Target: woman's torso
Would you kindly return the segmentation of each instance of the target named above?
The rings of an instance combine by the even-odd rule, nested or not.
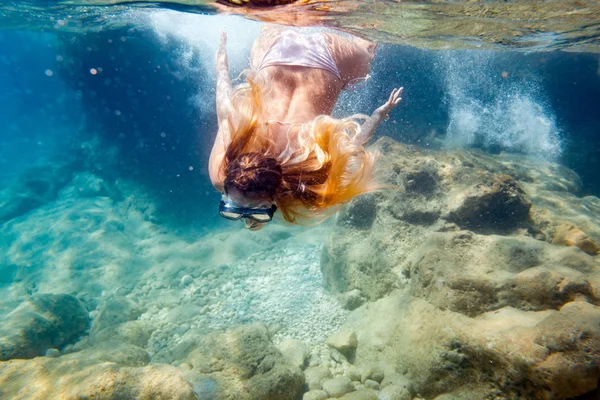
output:
[[[278,146],[284,148],[287,141],[287,135],[290,125],[307,123],[320,115],[330,115],[342,90],[350,80],[364,76],[369,72],[369,64],[373,57],[375,45],[365,40],[351,40],[337,35],[319,34],[325,42],[337,69],[338,74],[325,69],[288,65],[277,65],[260,67],[266,55],[286,29],[281,27],[266,27],[253,47],[250,60],[252,68],[257,72],[261,81],[269,83],[262,99],[266,116],[274,139]]]

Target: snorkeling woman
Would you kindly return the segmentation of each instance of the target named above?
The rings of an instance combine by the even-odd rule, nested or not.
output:
[[[216,104],[218,120],[218,131],[209,161],[209,173],[213,186],[223,194],[219,207],[220,214],[228,219],[245,221],[245,227],[252,230],[261,229],[278,210],[286,221],[296,223],[318,217],[325,218],[354,197],[375,189],[374,167],[378,153],[365,150],[363,146],[368,142],[377,126],[401,100],[402,88],[393,90],[385,104],[375,110],[370,117],[359,115],[338,119],[329,117],[342,90],[351,86],[357,81],[368,78],[376,44],[359,38],[352,39],[329,33],[302,33],[297,30],[266,24],[251,49],[250,70],[246,71],[246,83],[233,88],[230,80],[226,48],[226,35],[222,32],[220,45],[216,55],[217,73]]]

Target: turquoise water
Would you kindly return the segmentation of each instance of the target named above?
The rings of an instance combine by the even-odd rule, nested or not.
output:
[[[598,3],[470,2],[417,3],[313,2],[273,8],[216,6],[212,3],[6,2],[0,6],[0,316],[0,399],[571,399],[595,399],[600,375],[600,177],[600,58],[598,54]],[[295,226],[278,219],[256,233],[218,216],[219,195],[209,182],[207,162],[216,132],[214,59],[221,29],[227,32],[231,77],[237,77],[247,66],[250,49],[265,20],[303,25],[306,31],[339,29],[342,35],[359,34],[379,43],[368,82],[360,90],[342,93],[333,112],[334,117],[371,112],[385,101],[392,87],[404,86],[403,100],[377,130],[369,145],[381,153],[377,172],[391,187],[358,197],[325,222],[314,226]]]

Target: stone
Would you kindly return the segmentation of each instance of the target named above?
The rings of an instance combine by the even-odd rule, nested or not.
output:
[[[410,398],[411,393],[418,393],[420,398],[540,398],[557,400],[576,397],[594,389],[600,376],[600,326],[596,324],[600,311],[600,271],[597,256],[585,252],[575,244],[586,237],[600,244],[600,198],[574,195],[582,187],[575,173],[552,162],[534,161],[515,154],[489,154],[474,150],[433,151],[397,143],[386,137],[373,145],[384,153],[379,165],[387,183],[402,189],[373,193],[376,204],[376,217],[369,229],[360,230],[348,223],[338,223],[323,248],[321,263],[324,287],[342,302],[346,293],[358,290],[368,301],[352,310],[341,330],[355,331],[358,343],[352,363],[363,368],[378,364],[384,368],[383,380],[367,377],[380,383],[379,397]],[[570,246],[559,246],[548,241],[571,234]],[[338,363],[332,363],[337,375]],[[560,228],[566,220],[570,226]]]
[[[360,381],[361,379],[361,369],[354,365],[349,367],[346,371],[346,376],[347,376],[353,381]]]
[[[346,394],[341,397],[342,400],[379,400],[379,398],[377,394],[374,390],[368,389],[362,389],[352,392]]]
[[[193,303],[187,303],[175,307],[168,312],[167,317],[167,321],[174,324],[182,324],[186,322],[189,322],[196,318],[200,315],[201,307]]]
[[[330,397],[334,397],[338,398],[355,390],[349,378],[345,376],[340,376],[340,377],[329,379],[322,383],[322,389],[327,392]]]
[[[356,362],[365,365],[377,362],[385,362],[391,365],[402,359],[402,367],[411,372],[411,382],[416,392],[427,398],[458,389],[482,393],[497,389],[506,396],[515,398],[527,391],[540,398],[566,398],[578,396],[594,389],[600,374],[600,351],[600,308],[584,301],[576,301],[565,304],[559,310],[523,311],[509,307],[486,313],[475,318],[447,310],[441,310],[422,299],[409,300],[406,294],[382,300],[375,303],[377,307],[349,317],[346,326],[362,327],[356,334],[363,338],[356,354]],[[374,316],[393,308],[400,317],[382,325]],[[499,371],[494,368],[501,364],[502,388],[496,387]],[[489,373],[490,378],[481,382],[482,377]]]
[[[379,393],[379,400],[411,400],[411,396],[409,391],[407,389],[393,385],[389,385],[381,389]]]
[[[327,345],[339,351],[343,354],[350,358],[358,345],[358,341],[355,332],[351,331],[340,331],[330,335],[327,339]]]
[[[563,223],[558,228],[552,240],[552,244],[566,246],[574,246],[578,247],[583,251],[591,255],[597,255],[600,251],[600,246],[592,240],[582,231],[572,224]]]
[[[69,354],[62,357],[67,360],[78,360],[85,356],[87,361],[99,363],[104,362],[110,362],[118,364],[122,366],[140,367],[146,365],[150,362],[150,356],[144,349],[130,344],[112,340],[109,340],[93,345],[79,352]]]
[[[340,305],[345,309],[351,311],[361,306],[368,300],[366,296],[363,295],[361,291],[357,289],[354,289],[347,292],[343,293],[338,296],[338,300],[340,301]]]
[[[296,339],[286,339],[280,343],[276,346],[282,354],[284,358],[289,364],[299,368],[304,369],[306,360],[310,352],[308,347],[302,342]]]
[[[330,352],[330,356],[332,360],[339,364],[343,364],[348,362],[348,360],[346,356],[338,350],[331,347]]]
[[[181,360],[187,358],[191,352],[195,350],[200,344],[205,334],[202,330],[196,329],[189,329],[182,337],[180,341],[177,346],[172,349],[172,355],[174,360]]]
[[[182,373],[177,368],[167,365],[149,365],[142,367],[126,367],[110,362],[98,362],[86,359],[87,352],[82,352],[77,359],[77,352],[66,357],[52,358],[45,357],[28,360],[13,360],[6,362],[0,362],[0,385],[2,397],[13,399],[23,398],[48,399],[88,399],[103,400],[126,399],[153,400],[198,400],[191,386],[184,379]],[[32,382],[45,383],[32,385]]]
[[[116,194],[115,191],[110,188],[106,181],[94,174],[89,172],[79,172],[81,173],[76,173],[70,183],[57,194],[62,198],[94,197],[101,196],[111,197],[112,194]],[[120,196],[114,196],[118,199]]]
[[[377,213],[377,203],[374,194],[366,194],[355,198],[345,207],[339,212],[336,218],[337,224],[354,228],[360,230],[367,230],[371,228],[376,217]]]
[[[320,390],[316,389],[318,390],[311,390],[303,394],[302,400],[324,400],[328,399],[328,395],[326,391]]]
[[[366,387],[366,382],[369,380],[374,381],[378,383],[383,381],[384,377],[384,373],[383,369],[380,365],[376,364],[369,364],[362,367],[361,381]]]
[[[214,394],[214,399],[245,398],[267,399],[272,398],[296,400],[300,396],[304,382],[304,376],[299,368],[288,364],[271,341],[267,328],[264,324],[239,325],[224,332],[213,332],[203,336],[195,350],[191,352],[186,361],[192,366],[194,371],[203,376],[201,386],[208,393],[213,393],[211,388],[216,387]]]
[[[134,320],[136,321],[128,321],[117,325],[113,325],[96,332],[90,339],[91,342],[100,342],[108,340],[113,340],[131,344],[142,348],[146,346],[155,328],[150,322],[146,321]]]
[[[186,287],[190,285],[193,281],[193,277],[189,275],[184,275],[181,279],[181,285],[182,287]]]
[[[46,357],[48,357],[55,358],[60,356],[60,352],[58,349],[54,348],[51,348],[47,350],[46,351],[44,355]]]
[[[305,384],[309,391],[310,390],[322,389],[322,383],[332,377],[331,371],[327,367],[323,366],[315,366],[313,367],[309,367],[304,371],[305,379]]]
[[[20,176],[15,185],[4,188],[0,193],[0,224],[1,224],[11,219],[16,218],[55,199],[60,189],[64,187],[70,180],[75,166],[69,162],[50,162],[43,165],[29,168]]]
[[[454,199],[455,205],[444,218],[448,221],[470,230],[479,231],[507,229],[513,229],[526,224],[529,220],[529,212],[531,205],[524,192],[515,180],[507,175],[483,175],[482,182],[473,186],[458,198]]]
[[[113,297],[107,301],[101,306],[99,311],[92,323],[90,330],[90,335],[94,335],[101,330],[111,326],[115,326],[125,322],[137,319],[143,312],[142,308],[134,301],[125,297]]]
[[[88,312],[80,301],[74,297],[66,294],[39,294],[22,303],[18,307],[5,317],[0,326],[0,360],[8,360],[16,358],[31,358],[43,355],[50,348],[60,348],[75,341],[87,328],[89,324]]]
[[[384,379],[380,383],[380,388],[383,389],[388,386],[392,385],[401,389],[405,389],[409,392],[413,391],[412,390],[412,386],[410,381],[406,375],[401,375],[395,372],[386,372],[384,375]]]
[[[364,383],[365,388],[366,388],[374,390],[379,390],[379,382],[375,381],[376,380],[367,379]]]

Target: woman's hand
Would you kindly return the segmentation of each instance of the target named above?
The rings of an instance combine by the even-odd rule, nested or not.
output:
[[[361,125],[361,132],[356,136],[354,140],[361,145],[366,144],[370,139],[378,125],[380,124],[383,118],[389,118],[388,114],[397,106],[402,99],[400,96],[404,88],[399,88],[392,91],[387,102],[375,110],[371,116]]]
[[[217,59],[220,57],[225,57],[227,56],[226,49],[227,35],[225,31],[221,31],[221,33],[220,44],[216,54]]]
[[[403,87],[397,89],[393,89],[391,93],[387,102],[383,105],[379,107],[376,111],[380,113],[386,119],[390,118],[388,114],[393,110],[393,108],[397,106],[402,99],[400,96],[403,91]]]

